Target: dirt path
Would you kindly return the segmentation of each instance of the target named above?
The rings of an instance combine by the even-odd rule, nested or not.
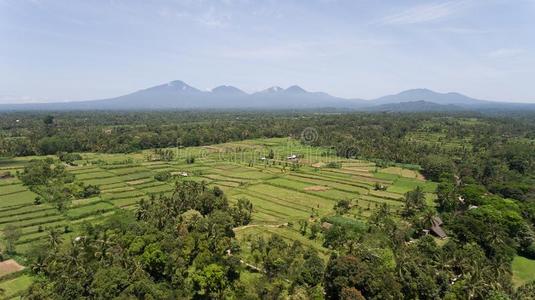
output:
[[[279,224],[251,224],[238,227],[237,227],[232,230],[236,231],[240,231],[249,228],[256,227],[275,228],[279,228],[283,227],[288,226],[288,223],[283,223]]]

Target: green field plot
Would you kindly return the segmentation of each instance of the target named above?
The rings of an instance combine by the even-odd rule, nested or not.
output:
[[[365,223],[360,220],[358,220],[342,216],[336,215],[332,216],[330,216],[325,218],[325,222],[326,221],[332,224],[344,225],[348,225],[358,229],[358,230],[362,231],[366,230],[367,226],[366,223]]]
[[[152,181],[146,180],[141,181],[140,179],[139,183],[137,182],[136,181],[134,185],[132,181],[129,185],[129,187],[136,189],[143,189],[151,187],[156,187],[158,186],[170,184],[173,185],[173,183],[162,182],[153,180]]]
[[[96,179],[103,178],[111,177],[116,176],[115,174],[108,172],[99,170],[95,172],[84,173],[80,174],[76,174],[76,178],[80,180]]]
[[[20,228],[32,226],[43,225],[47,225],[45,224],[58,221],[66,219],[61,215],[57,214],[54,215],[44,216],[31,219],[24,220],[16,222],[14,225],[18,226]],[[7,224],[2,224],[0,227],[3,230],[6,225]]]
[[[23,206],[15,208],[3,208],[0,212],[0,218],[16,215],[20,215],[28,213],[32,213],[40,211],[55,209],[54,207],[48,204],[42,204],[40,205],[31,205]]]
[[[230,178],[247,179],[255,180],[256,179],[267,179],[276,177],[277,176],[272,173],[259,171],[250,171],[236,172],[232,171],[234,172],[229,172],[225,175]]]
[[[419,179],[422,180],[424,179],[422,175],[417,171],[406,169],[400,168],[402,167],[389,167],[381,169],[380,168],[379,172],[388,174],[397,175],[402,177]]]
[[[69,209],[66,214],[69,218],[74,218],[74,219],[93,214],[95,214],[110,210],[114,208],[115,207],[111,204],[106,202],[96,202],[89,205],[87,205],[75,208]]]
[[[373,174],[376,179],[383,180],[387,182],[388,183],[390,183],[398,179],[400,176],[396,174],[387,173],[379,172],[374,172]]]
[[[291,207],[298,208],[306,212],[310,212],[312,208],[324,212],[331,210],[334,203],[334,201],[307,194],[265,184],[259,184],[247,188],[247,190],[255,195],[263,196],[269,199],[273,198],[280,203]]]
[[[115,193],[110,193],[102,194],[102,198],[105,200],[111,200],[125,198],[129,198],[133,197],[140,196],[144,195],[144,193],[138,190],[132,190],[134,191],[130,191]]]
[[[260,197],[249,194],[238,194],[230,197],[230,201],[234,202],[241,198],[249,199],[253,204],[254,213],[253,218],[253,222],[259,221],[270,222],[285,222],[297,218],[306,218],[310,215],[310,211],[304,210],[301,208],[293,208],[277,201],[266,197]]]
[[[385,203],[390,206],[393,207],[401,207],[404,205],[402,201],[389,199],[371,195],[362,195],[358,198],[360,202],[361,199],[367,202],[371,202],[380,204]],[[361,204],[359,201],[359,205]]]
[[[5,195],[0,195],[0,208],[13,206],[24,205],[33,204],[34,201],[37,194],[34,193],[30,191],[21,191],[23,192],[19,192]]]
[[[103,171],[103,170],[96,166],[88,166],[86,167],[76,167],[68,168],[68,171],[73,174],[78,175],[92,173],[100,172]]]
[[[154,175],[154,173],[150,172],[141,172],[139,173],[133,173],[125,175],[119,176],[117,178],[124,182],[132,181],[137,180],[148,178],[152,178]]]
[[[101,178],[86,180],[84,180],[84,183],[93,185],[97,185],[99,186],[113,184],[123,182],[123,179],[120,178],[116,176],[112,176],[114,177]]]
[[[122,182],[115,182],[117,183],[103,184],[98,186],[103,190],[108,189],[112,189],[120,187],[124,187],[129,186],[126,183]]]
[[[33,231],[33,232],[22,235],[20,239],[18,240],[18,244],[22,244],[34,242],[34,241],[46,238],[49,235],[48,230],[58,227],[60,226],[41,226],[45,229],[42,231]]]
[[[25,157],[5,158],[0,158],[0,169],[6,169],[23,168],[30,160],[37,159],[43,159],[47,157],[45,156],[27,156]]]
[[[403,195],[396,193],[389,192],[385,191],[378,191],[372,190],[370,191],[369,192],[369,196],[370,195],[387,199],[394,200],[399,200],[403,199]]]
[[[131,206],[136,204],[143,198],[147,199],[147,197],[144,197],[143,196],[139,197],[125,198],[113,200],[109,201],[116,207],[126,207]]]
[[[18,178],[14,177],[9,177],[11,178],[6,178],[0,179],[0,188],[3,187],[8,186],[13,184],[17,184],[21,182],[20,181]],[[3,169],[2,172],[4,171]]]
[[[314,185],[326,186],[347,192],[352,193],[364,194],[368,192],[369,189],[358,186],[342,183],[338,181],[331,179],[319,176],[310,176],[299,174],[292,174],[287,176],[287,178],[296,181],[305,182],[309,184]]]
[[[315,240],[311,240],[301,234],[295,230],[286,227],[256,226],[236,230],[236,236],[238,240],[242,241],[245,239],[259,237],[263,237],[267,239],[273,234],[280,236],[288,242],[298,241],[302,243],[305,247],[309,247],[314,249],[318,251],[319,255],[324,259],[328,259],[330,251],[322,246],[320,241]],[[247,247],[243,248],[245,259],[252,259],[248,256],[250,253],[250,249]]]
[[[31,276],[27,275],[22,275],[15,278],[0,282],[0,287],[4,292],[3,299],[9,299],[16,296],[21,293],[28,289],[32,282]]]
[[[0,186],[0,196],[16,193],[24,191],[28,190],[27,189],[26,187],[20,184],[10,184],[12,185],[8,185]]]
[[[393,185],[389,186],[387,190],[389,192],[395,193],[404,194],[409,191],[414,190],[418,185],[422,188],[424,192],[430,193],[435,192],[437,184],[432,182],[413,179],[403,178],[399,178],[394,181]]]
[[[121,175],[136,174],[151,171],[147,168],[143,167],[127,166],[123,166],[125,167],[108,169],[109,172],[116,175]]]
[[[51,228],[54,228],[65,225],[69,222],[65,221],[67,220],[61,219],[60,220],[52,222],[48,222],[44,224],[25,227],[21,228],[21,231],[23,235],[20,241],[22,241],[25,239],[26,235],[34,233],[41,231],[45,231]]]
[[[207,178],[214,181],[221,181],[234,182],[239,184],[242,183],[246,183],[251,181],[251,180],[239,178],[234,178],[223,175],[217,174],[210,174],[206,175],[202,175],[202,177]]]
[[[177,181],[179,182],[184,181],[188,181],[203,182],[203,181],[208,184],[209,183],[213,181],[206,178],[198,176],[189,176],[187,177],[179,177]]]
[[[58,215],[58,214],[57,210],[53,209],[49,209],[47,210],[41,210],[34,212],[29,212],[24,214],[20,214],[8,216],[3,216],[5,217],[0,218],[0,227],[4,227],[8,224],[15,223],[19,224],[23,221],[50,216]]]
[[[519,256],[515,256],[512,263],[513,277],[513,282],[517,287],[531,281],[535,281],[535,260]]]
[[[147,187],[139,189],[141,191],[148,194],[150,193],[154,193],[169,192],[175,189],[174,188],[172,185],[165,184],[161,184],[163,185],[159,185]]]
[[[387,184],[391,181],[380,179],[375,177],[373,173],[369,173],[369,175],[364,176],[357,174],[349,172],[339,171],[327,170],[323,169],[321,172],[322,176],[326,176],[327,177],[345,179],[350,181],[348,182],[362,183],[370,186],[377,182]]]
[[[283,178],[278,178],[274,179],[265,182],[271,185],[301,192],[308,194],[312,194],[318,197],[327,198],[334,200],[349,199],[355,198],[359,193],[353,193],[345,192],[340,190],[334,189],[328,186],[311,184],[298,181],[295,181]]]
[[[367,179],[369,178],[373,178],[373,174],[374,173],[359,169],[358,170],[348,169],[336,169],[324,168],[323,167],[322,172],[327,172],[331,173],[342,174],[353,175],[359,177],[363,177]]]
[[[136,190],[136,188],[131,186],[122,186],[120,187],[101,189],[101,192],[104,194],[111,194],[124,192],[129,191]]]
[[[342,167],[345,168],[355,167],[358,168],[363,167],[367,168],[371,167],[375,167],[375,163],[371,162],[356,160],[349,160],[351,161],[346,161],[342,162]]]

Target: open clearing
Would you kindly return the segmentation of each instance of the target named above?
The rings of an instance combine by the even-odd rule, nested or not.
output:
[[[4,261],[0,262],[0,277],[16,272],[20,271],[24,269],[24,267],[19,264],[14,260],[12,259],[11,259]]]
[[[307,191],[325,191],[329,190],[329,187],[325,186],[308,186],[310,187],[305,187],[304,190]]]
[[[535,280],[535,260],[526,258],[521,256],[516,256],[513,260],[512,264],[513,276],[513,282],[516,286],[520,286],[528,282]]]

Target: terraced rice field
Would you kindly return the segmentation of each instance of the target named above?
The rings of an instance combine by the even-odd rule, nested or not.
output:
[[[173,161],[146,161],[148,151],[131,154],[110,154],[82,153],[83,160],[77,162],[78,166],[67,167],[78,180],[101,187],[101,194],[97,197],[74,200],[67,212],[61,213],[49,204],[34,205],[34,200],[37,195],[29,190],[15,177],[0,180],[0,230],[11,224],[21,229],[22,235],[17,245],[17,251],[23,253],[28,250],[31,243],[47,238],[47,229],[54,228],[66,233],[66,237],[74,236],[78,225],[85,221],[98,222],[121,209],[134,209],[141,198],[148,198],[151,194],[171,193],[174,188],[175,181],[187,180],[204,181],[213,186],[220,186],[232,202],[245,197],[254,204],[253,226],[240,230],[238,237],[242,238],[249,234],[262,234],[275,233],[292,240],[302,238],[295,229],[277,227],[278,224],[295,223],[302,219],[308,219],[311,215],[328,216],[334,214],[333,207],[338,200],[345,199],[352,200],[353,206],[348,217],[362,220],[367,218],[381,203],[386,203],[394,214],[401,210],[403,194],[420,185],[431,200],[436,184],[427,181],[416,171],[393,167],[382,169],[367,161],[349,160],[330,155],[329,149],[313,148],[285,138],[253,140],[201,147],[174,149],[176,156]],[[0,161],[0,172],[21,170],[30,158],[17,158]],[[7,281],[1,281],[0,285],[7,286],[8,295],[14,294],[28,282],[27,274]],[[156,181],[153,176],[162,171],[169,171],[178,176],[167,182]],[[298,168],[292,167],[293,163],[286,158],[292,154],[300,155]],[[341,168],[325,168],[328,161],[341,162]],[[387,186],[386,191],[376,191],[373,186],[377,183]],[[185,164],[186,157],[195,157],[195,164]],[[275,154],[274,159],[264,159],[271,149]],[[308,241],[313,246],[323,251],[321,244]],[[184,172],[187,176],[178,175]]]

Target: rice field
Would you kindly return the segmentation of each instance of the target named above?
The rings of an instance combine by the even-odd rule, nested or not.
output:
[[[9,225],[20,227],[22,235],[17,244],[16,250],[23,256],[33,243],[46,238],[48,229],[57,227],[62,233],[65,226],[74,231],[85,221],[98,222],[121,209],[135,209],[139,200],[160,193],[171,193],[176,181],[192,180],[205,182],[211,186],[219,186],[227,195],[231,203],[241,198],[248,198],[254,206],[252,227],[245,228],[237,233],[239,240],[250,234],[264,235],[277,234],[289,240],[298,240],[321,251],[324,255],[328,255],[327,250],[321,247],[321,243],[303,237],[293,228],[279,225],[284,224],[296,224],[301,220],[307,220],[313,216],[327,217],[334,215],[333,207],[338,200],[352,200],[352,208],[346,218],[353,220],[365,220],[383,203],[387,204],[394,215],[401,209],[404,193],[420,185],[431,203],[434,196],[435,183],[425,181],[418,171],[405,169],[400,167],[378,168],[374,163],[366,161],[342,159],[331,154],[330,149],[309,147],[287,138],[250,140],[209,146],[175,149],[175,159],[171,161],[147,161],[149,150],[128,154],[81,153],[83,159],[77,162],[77,166],[68,167],[69,172],[75,174],[77,180],[87,184],[97,185],[101,191],[101,195],[85,199],[74,199],[66,212],[60,212],[49,204],[34,205],[36,194],[30,191],[15,177],[0,180],[0,231]],[[0,281],[0,285],[7,291],[6,295],[16,295],[21,289],[25,289],[31,280],[27,274],[6,281]],[[0,161],[0,172],[20,170],[32,158],[4,159]],[[155,180],[154,176],[163,170],[175,175],[170,180],[163,182]],[[328,168],[324,166],[331,161],[341,162],[341,168]],[[374,190],[375,183],[387,186],[385,191]],[[290,155],[299,155],[298,163],[287,159]],[[187,157],[195,157],[195,162],[191,164],[186,163]],[[271,149],[274,153],[273,159],[266,158]],[[65,237],[74,236],[65,229]]]

